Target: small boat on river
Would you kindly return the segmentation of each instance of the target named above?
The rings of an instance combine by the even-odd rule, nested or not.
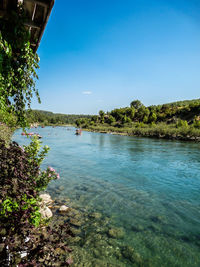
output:
[[[24,136],[34,136],[34,135],[38,137],[40,139],[43,137],[37,133],[32,133],[34,132],[28,133],[22,132],[21,135]]]
[[[82,129],[76,129],[76,133],[74,134],[78,135],[81,135],[82,133]]]

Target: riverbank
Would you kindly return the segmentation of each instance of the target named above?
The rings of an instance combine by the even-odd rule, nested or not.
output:
[[[157,124],[156,124],[152,126],[148,125],[143,125],[143,127],[122,127],[120,128],[106,125],[88,126],[82,130],[86,131],[113,134],[118,135],[131,136],[146,137],[155,138],[159,138],[172,140],[193,141],[200,142],[200,129],[196,129],[193,127],[187,126],[189,127],[182,127],[178,128],[174,125],[169,125],[163,123]]]

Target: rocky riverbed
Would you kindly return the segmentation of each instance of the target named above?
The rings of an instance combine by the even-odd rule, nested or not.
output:
[[[199,250],[200,246],[199,239],[199,223],[200,219],[199,206],[199,177],[200,169],[199,160],[200,156],[199,143],[191,142],[182,142],[143,138],[138,138],[86,132],[81,136],[75,137],[74,133],[63,128],[46,127],[38,131],[43,137],[44,144],[48,144],[52,148],[42,167],[52,166],[59,171],[61,179],[51,182],[47,189],[54,200],[51,211],[54,215],[52,220],[59,229],[58,221],[66,227],[70,224],[74,232],[74,236],[69,239],[73,251],[69,256],[73,255],[75,266],[122,266],[145,266],[162,267],[174,266],[181,267],[200,266]],[[23,145],[24,140],[19,130],[15,135],[15,140]],[[67,212],[58,210],[64,205],[68,207]],[[65,234],[61,234],[69,244]]]
[[[52,212],[53,216],[50,224],[57,224],[62,225],[68,223],[70,226],[74,236],[69,238],[69,245],[72,250],[71,255],[73,262],[72,266],[83,267],[102,267],[106,266],[113,267],[138,266],[150,266],[147,261],[144,263],[140,254],[133,247],[123,244],[123,240],[125,233],[124,229],[116,226],[112,225],[112,219],[103,215],[99,212],[90,212],[89,208],[78,208],[75,203],[71,202],[69,198],[62,198],[60,199],[56,199],[48,202],[48,206]],[[42,197],[48,199],[46,194]]]

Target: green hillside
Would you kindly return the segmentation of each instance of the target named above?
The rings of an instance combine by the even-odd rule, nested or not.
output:
[[[93,116],[85,121],[78,119],[76,123],[78,127],[82,127],[90,130],[104,132],[114,132],[124,134],[142,136],[147,136],[163,138],[187,140],[199,140],[200,136],[200,99],[196,99],[194,100],[188,100],[169,103],[161,105],[152,105],[147,107],[138,100],[135,100],[131,102],[129,107],[117,108],[107,112],[100,110],[98,116]]]
[[[57,125],[70,124],[74,125],[77,119],[89,119],[92,117],[89,115],[87,115],[65,114],[54,113],[49,111],[37,110],[32,110],[27,113],[27,115],[29,123],[37,123],[45,125]]]

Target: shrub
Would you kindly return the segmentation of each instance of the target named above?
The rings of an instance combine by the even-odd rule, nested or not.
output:
[[[177,128],[182,127],[188,127],[188,124],[186,120],[179,120],[176,125]]]
[[[60,261],[59,257],[54,251],[56,247],[69,251],[65,243],[64,238],[71,233],[67,224],[60,229],[47,227],[45,231],[39,227],[46,223],[41,217],[39,210],[39,191],[45,188],[50,181],[60,177],[53,168],[49,167],[44,171],[40,171],[40,165],[48,150],[47,146],[40,150],[41,145],[38,139],[34,137],[29,146],[24,147],[20,147],[16,142],[12,142],[9,146],[6,146],[4,141],[0,141],[0,223],[0,262],[1,266],[32,266],[44,266],[43,261],[46,261],[45,266],[51,266],[52,262]],[[50,234],[58,237],[54,240],[60,240],[55,242],[50,242],[49,238]],[[27,253],[26,257],[21,258],[20,253],[25,250]],[[68,266],[67,259],[64,258],[65,266]],[[42,231],[47,233],[45,237]]]
[[[107,120],[108,124],[112,124],[116,122],[115,118],[111,115],[110,115]]]
[[[200,126],[200,121],[199,120],[195,120],[192,125],[194,128],[198,128],[199,130]]]

